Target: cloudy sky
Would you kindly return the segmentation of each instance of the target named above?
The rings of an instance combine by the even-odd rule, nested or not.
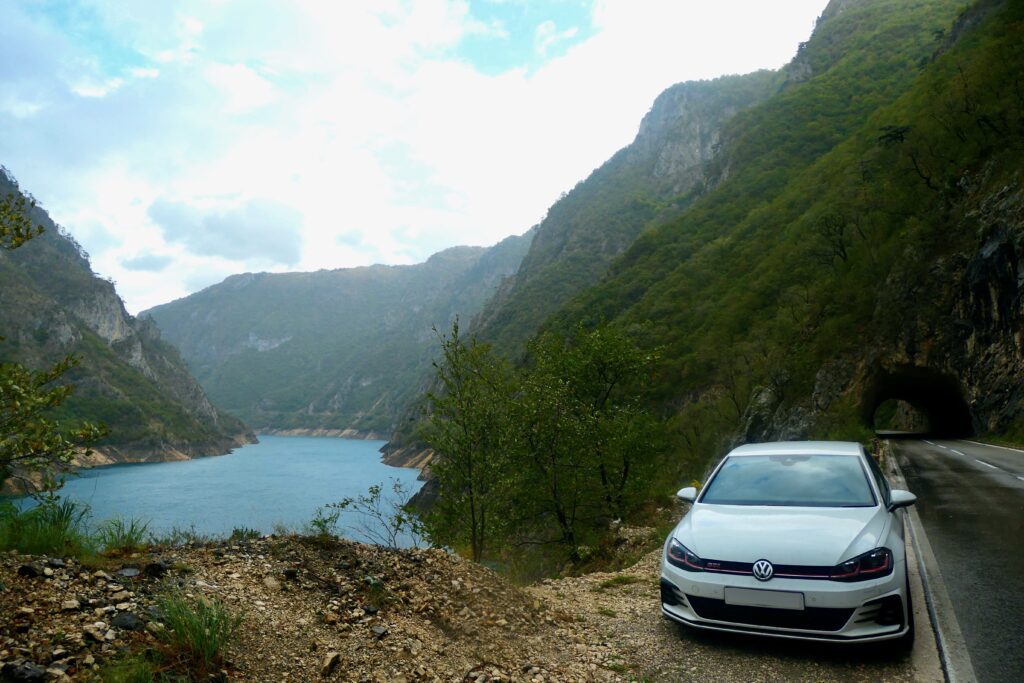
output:
[[[782,66],[809,35],[827,0],[549,0],[280,0],[224,0],[157,2],[150,0],[0,0],[0,162],[84,245],[98,274],[114,278],[132,313],[191,293],[234,273],[346,267],[374,263],[414,263],[445,247],[460,244],[486,245],[529,229],[557,197],[631,140],[656,95],[674,82]]]

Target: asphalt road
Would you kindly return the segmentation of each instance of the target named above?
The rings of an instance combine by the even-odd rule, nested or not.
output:
[[[919,497],[916,508],[934,554],[978,681],[985,683],[1024,681],[1024,452],[955,440],[894,440],[893,446],[909,489]]]

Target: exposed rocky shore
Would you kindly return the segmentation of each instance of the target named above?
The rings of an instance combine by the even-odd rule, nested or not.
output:
[[[313,428],[292,428],[288,429],[260,428],[258,434],[286,436],[297,436],[342,438],[358,440],[387,440],[387,436],[379,432],[355,429],[351,428],[341,429]]]

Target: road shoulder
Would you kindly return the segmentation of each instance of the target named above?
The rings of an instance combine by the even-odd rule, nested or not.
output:
[[[976,679],[968,651],[938,566],[917,511],[911,506],[907,511],[908,530],[913,552],[907,555],[915,618],[918,628],[911,659],[915,672],[915,680],[922,683],[946,680],[950,683],[973,683]],[[895,487],[906,489],[906,483],[890,441],[885,443],[886,459]],[[928,632],[920,627],[926,623],[930,624],[932,638],[924,637]]]

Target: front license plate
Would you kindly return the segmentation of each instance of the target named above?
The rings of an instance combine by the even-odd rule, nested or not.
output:
[[[724,587],[724,599],[726,604],[796,610],[804,610],[804,594],[797,592],[774,591],[731,587]]]

